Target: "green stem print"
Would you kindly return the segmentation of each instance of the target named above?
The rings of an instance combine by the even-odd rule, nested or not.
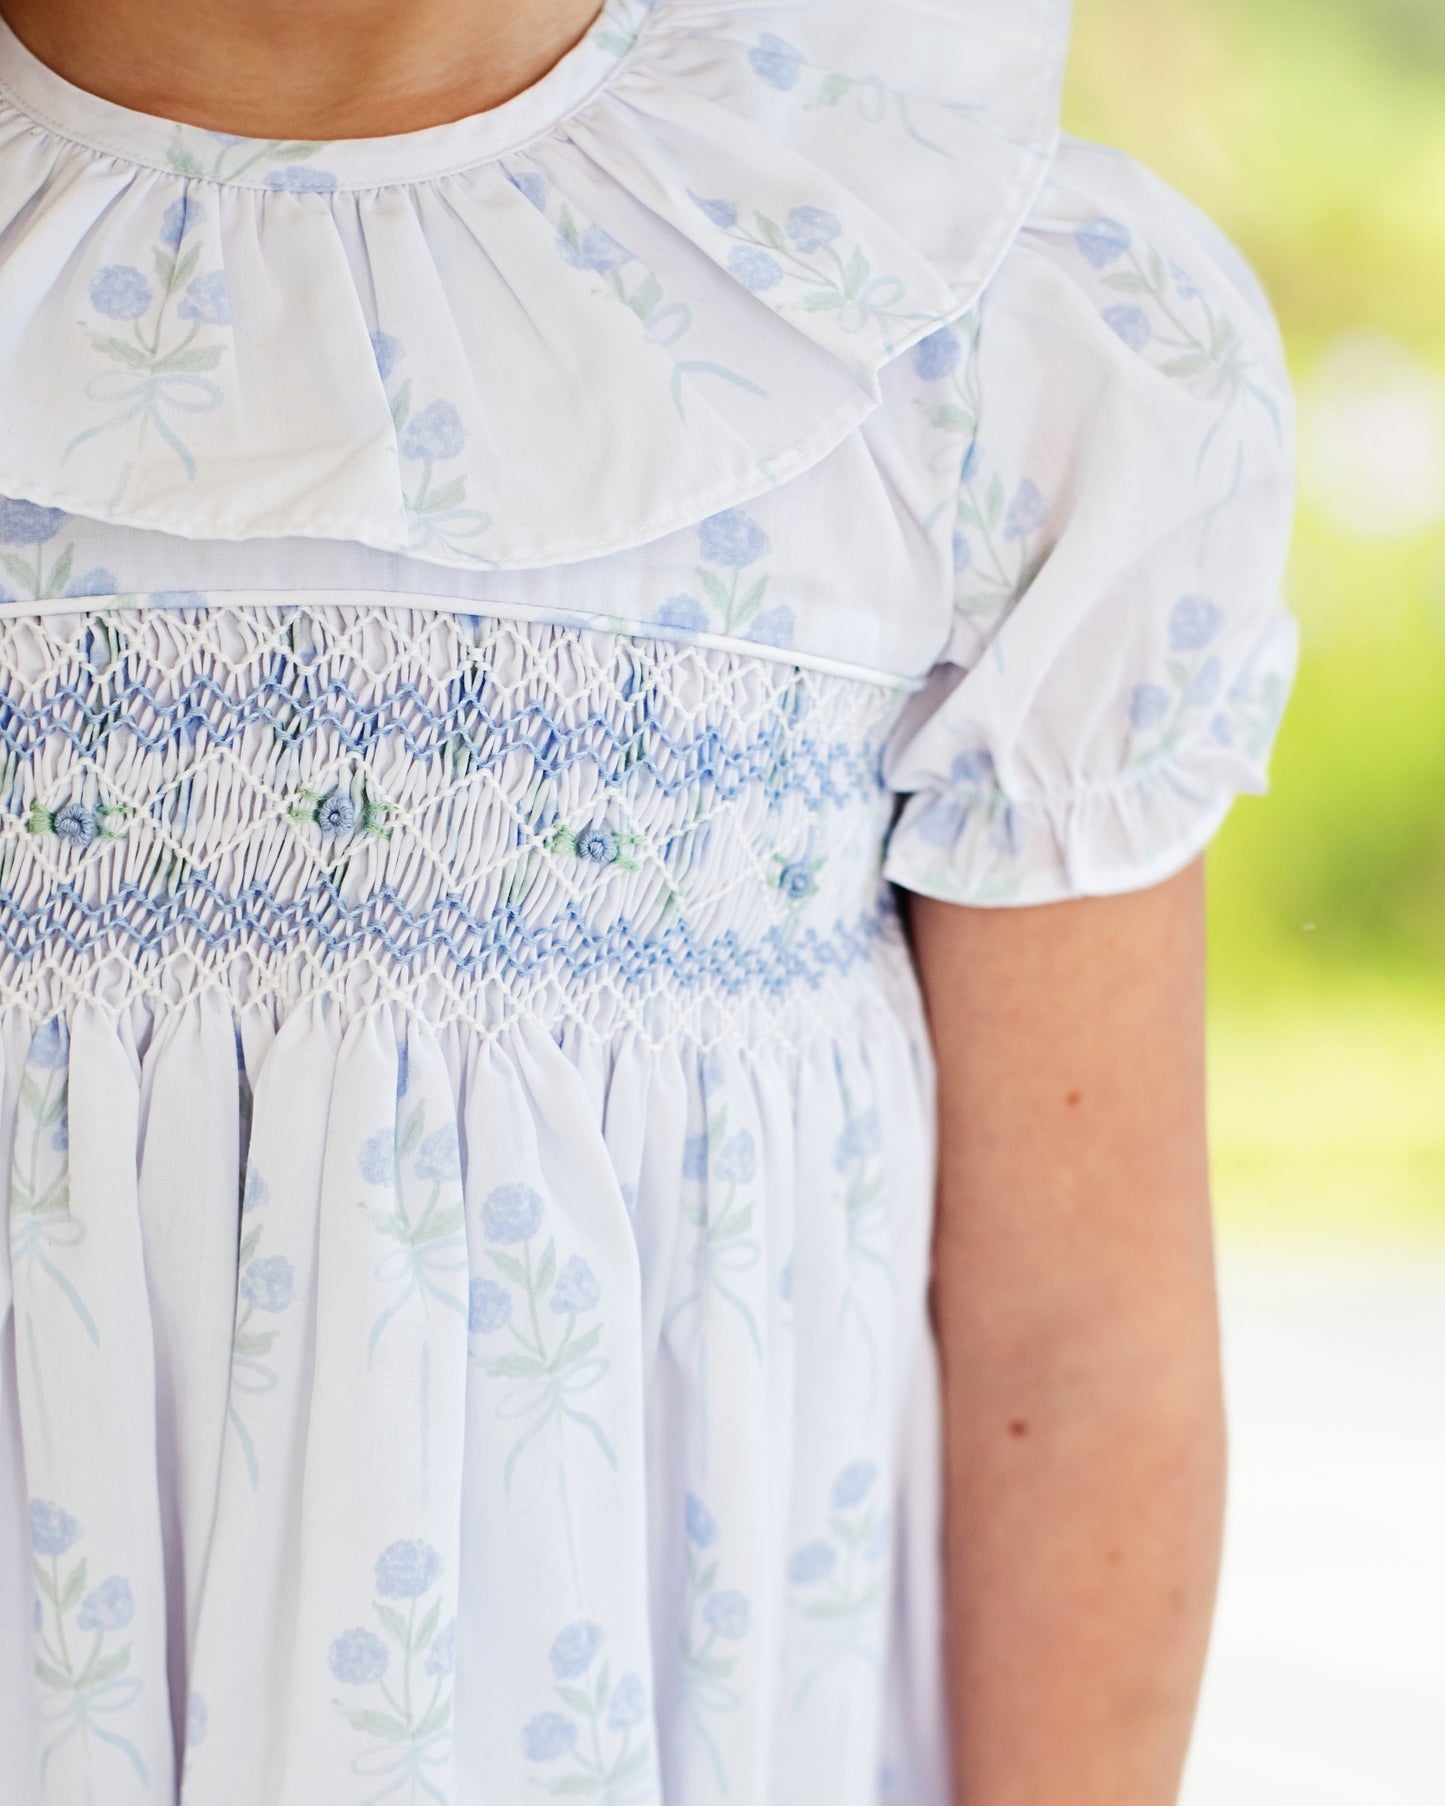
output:
[[[506,1384],[495,1404],[499,1419],[519,1428],[503,1463],[504,1486],[509,1494],[520,1457],[551,1424],[564,1436],[569,1424],[583,1430],[614,1471],[617,1457],[602,1424],[582,1403],[609,1372],[610,1362],[597,1352],[604,1328],[600,1322],[581,1327],[601,1303],[601,1287],[588,1261],[577,1253],[558,1265],[555,1240],[550,1235],[538,1253],[535,1245],[547,1210],[542,1196],[529,1185],[514,1183],[495,1187],[484,1201],[481,1214],[487,1262],[501,1279],[480,1275],[471,1282],[469,1326],[474,1335],[506,1335],[510,1345],[506,1352],[475,1356],[485,1374]]]
[[[43,1026],[33,1037],[20,1087],[13,1158],[10,1221],[11,1263],[16,1274],[32,1266],[57,1288],[92,1345],[99,1347],[99,1329],[74,1280],[64,1270],[66,1257],[86,1240],[86,1224],[71,1210],[67,1102],[68,1039],[59,1019]]]
[[[625,1673],[614,1682],[608,1662],[599,1658],[605,1635],[598,1625],[582,1618],[564,1627],[553,1640],[548,1656],[560,1708],[540,1711],[522,1727],[523,1756],[539,1769],[533,1783],[552,1796],[594,1800],[602,1806],[637,1806],[657,1798],[657,1780],[648,1728],[650,1717],[645,1686],[637,1673]]]
[[[426,1541],[404,1538],[389,1545],[376,1560],[372,1612],[383,1634],[361,1625],[341,1632],[330,1645],[327,1662],[333,1678],[353,1692],[333,1702],[353,1731],[366,1738],[366,1746],[352,1761],[352,1772],[365,1783],[379,1782],[360,1799],[359,1806],[377,1806],[388,1799],[448,1806],[446,1782],[451,1753],[456,1618],[442,1624],[441,1555]]]
[[[124,1718],[144,1690],[142,1681],[132,1670],[132,1644],[119,1639],[132,1623],[137,1607],[127,1579],[112,1574],[90,1587],[87,1557],[82,1556],[70,1567],[61,1564],[85,1534],[76,1519],[53,1502],[37,1499],[30,1502],[30,1528],[37,1596],[35,1673],[46,1696],[42,1711],[45,1730],[41,1762],[43,1777],[62,1750],[77,1745],[92,1779],[98,1777],[102,1749],[120,1756],[142,1788],[149,1786],[149,1773],[141,1752],[116,1721]],[[86,1784],[86,1796],[106,1791]]]

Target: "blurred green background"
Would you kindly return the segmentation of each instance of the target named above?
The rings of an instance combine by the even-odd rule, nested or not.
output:
[[[1270,798],[1239,803],[1211,855],[1212,1113],[1218,1201],[1224,1228],[1445,1237],[1445,0],[1078,0],[1065,126],[1130,150],[1213,214],[1249,257],[1273,298],[1286,339],[1301,408],[1301,502],[1288,588],[1304,634],[1299,681],[1276,755]]]

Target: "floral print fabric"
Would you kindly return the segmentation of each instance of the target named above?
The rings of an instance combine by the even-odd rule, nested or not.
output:
[[[975,905],[1023,904],[1153,883],[1197,853],[1239,790],[1260,789],[1295,650],[1276,592],[1289,511],[1289,391],[1268,311],[1241,260],[1189,206],[1122,158],[1054,138],[1064,0],[887,4],[608,0],[592,33],[537,86],[492,114],[392,140],[258,143],[130,114],[66,85],[0,37],[0,1209],[0,1765],[7,1806],[485,1806],[542,1796],[652,1806],[825,1799],[841,1806],[944,1806],[936,1395],[925,1303],[932,1181],[932,1067],[892,884]]]

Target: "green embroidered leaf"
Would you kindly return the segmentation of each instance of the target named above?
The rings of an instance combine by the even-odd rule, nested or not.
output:
[[[411,404],[411,382],[409,377],[398,391],[392,403],[391,412],[394,426],[398,433],[402,430],[409,415]]]
[[[273,160],[294,162],[311,157],[324,148],[323,142],[288,141],[271,144],[269,154]]]
[[[527,1282],[526,1269],[521,1261],[514,1256],[495,1249],[487,1249],[488,1257],[497,1269],[520,1286],[526,1287]]]
[[[93,335],[92,340],[94,348],[103,355],[134,369],[145,369],[151,366],[151,355],[139,347],[116,337]]]
[[[423,1648],[430,1644],[436,1632],[441,1606],[441,1602],[439,1598],[434,1602],[417,1629],[414,1640],[414,1647]]]
[[[830,72],[825,77],[819,88],[817,104],[821,106],[835,105],[848,94],[854,85],[852,78],[837,72]]]
[[[845,287],[850,298],[856,298],[867,281],[871,272],[871,265],[860,247],[855,246],[846,266],[844,274]]]
[[[1186,378],[1203,374],[1211,368],[1213,360],[1204,353],[1190,353],[1174,358],[1159,366],[1164,374],[1177,378]]]
[[[444,1694],[433,1706],[416,1727],[414,1734],[415,1741],[419,1744],[447,1725],[451,1711],[451,1694]]]
[[[225,355],[225,346],[193,347],[173,352],[155,364],[154,368],[157,373],[186,372],[199,372],[216,369]]]
[[[801,304],[804,311],[818,312],[839,310],[846,305],[849,297],[841,291],[833,289],[813,289],[802,297]]]
[[[353,1729],[388,1742],[411,1741],[412,1733],[406,1721],[396,1715],[374,1708],[357,1708],[338,1702],[341,1711]]]
[[[649,273],[626,303],[638,317],[645,322],[649,319],[661,302],[664,294],[662,285],[655,275]]]
[[[254,1255],[262,1237],[264,1225],[256,1225],[243,1237],[238,1253],[238,1268],[243,1268]]]
[[[397,1155],[399,1160],[413,1153],[421,1139],[425,1124],[425,1105],[419,1102],[409,1114],[397,1139]]]
[[[100,1688],[115,1679],[126,1670],[130,1663],[131,1645],[127,1645],[89,1666],[76,1683],[77,1690]]]
[[[410,1643],[407,1622],[404,1616],[395,1608],[382,1601],[375,1601],[375,1608],[378,1618],[390,1636],[404,1649],[408,1648]]]
[[[1166,291],[1168,280],[1168,268],[1166,260],[1157,248],[1150,246],[1148,253],[1149,268],[1155,291],[1162,294]]]
[[[49,1688],[68,1690],[72,1687],[70,1677],[56,1668],[43,1657],[37,1657],[35,1663],[35,1673]]]
[[[57,1596],[53,1579],[49,1571],[38,1560],[33,1563],[35,1582],[40,1593],[53,1604],[57,1604]]]
[[[528,1379],[542,1377],[548,1372],[548,1365],[534,1356],[521,1353],[514,1353],[488,1359],[484,1364],[485,1371],[492,1377],[504,1379]]]
[[[571,1710],[585,1717],[590,1717],[593,1711],[592,1700],[588,1693],[575,1687],[566,1686],[557,1689],[560,1698]]]
[[[538,1292],[546,1291],[551,1285],[556,1275],[557,1265],[554,1240],[549,1238],[537,1270],[535,1281],[535,1287]]]
[[[787,247],[785,238],[777,224],[765,215],[758,213],[755,218],[757,232],[772,248],[785,251]]]
[[[25,588],[29,588],[34,584],[35,574],[34,570],[17,557],[10,554],[2,554],[0,558],[0,563],[15,582]]]
[[[79,1600],[85,1589],[88,1563],[83,1557],[79,1564],[67,1577],[60,1596],[59,1609],[62,1615],[69,1612]]]
[[[731,607],[731,597],[727,587],[714,572],[702,568],[699,573],[700,581],[710,601],[718,608],[725,612]]]
[[[74,552],[72,547],[68,547],[57,562],[50,575],[49,586],[53,594],[63,593],[69,580],[73,565]]]
[[[175,259],[156,247],[153,251],[153,264],[157,278],[162,288],[168,288],[174,279],[175,269]]]
[[[602,1333],[602,1325],[595,1325],[584,1334],[558,1351],[558,1356],[554,1362],[554,1369],[559,1375],[569,1371],[589,1356],[597,1345]]]
[[[174,286],[181,286],[188,282],[197,269],[201,253],[201,244],[197,241],[184,253],[175,271],[173,280]]]
[[[1149,292],[1147,282],[1136,273],[1129,271],[1122,271],[1100,278],[1103,286],[1122,293],[1140,294]]]
[[[188,151],[174,146],[168,151],[167,161],[171,169],[181,174],[192,177],[202,177],[205,173],[204,167],[197,158]]]
[[[449,510],[461,505],[466,499],[466,478],[459,475],[432,493],[428,499],[423,512],[434,513]]]
[[[278,1332],[273,1330],[261,1332],[237,1330],[233,1339],[233,1350],[236,1355],[243,1358],[258,1359],[268,1356],[274,1345]]]
[[[1005,503],[1005,494],[1001,478],[994,472],[988,488],[985,509],[987,526],[991,529],[997,526],[1003,514]]]

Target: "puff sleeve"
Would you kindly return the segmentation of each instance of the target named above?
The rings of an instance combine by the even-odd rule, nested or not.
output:
[[[905,798],[888,844],[887,876],[908,889],[967,904],[1030,904],[1145,887],[1183,867],[1204,847],[1239,791],[1259,791],[1295,664],[1295,627],[1279,598],[1292,509],[1292,406],[1279,339],[1267,303],[1244,261],[1199,211],[1123,155],[1066,140],[1033,211],[974,313],[913,353],[919,373],[947,372],[966,442],[953,532],[954,598],[949,639],[925,686],[902,714],[886,753],[887,780]]]

